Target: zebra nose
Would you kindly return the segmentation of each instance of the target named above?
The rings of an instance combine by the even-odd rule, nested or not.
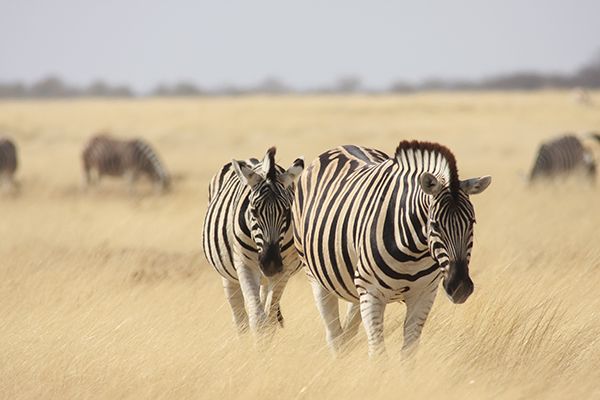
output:
[[[276,243],[270,243],[267,247],[259,256],[259,261],[260,267],[262,271],[265,276],[270,277],[279,273],[283,270],[283,264],[279,245]]]
[[[463,304],[474,291],[474,285],[468,273],[468,261],[462,261],[451,262],[447,274],[444,278],[444,288],[451,301],[456,304]]]
[[[470,296],[474,290],[474,285],[471,279],[467,278],[468,279],[459,283],[459,284],[450,296],[454,304],[463,304]]]

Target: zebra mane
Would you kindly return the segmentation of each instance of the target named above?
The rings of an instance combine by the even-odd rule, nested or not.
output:
[[[267,152],[267,155],[269,159],[269,170],[267,171],[266,178],[267,179],[271,181],[275,181],[277,178],[277,168],[275,161],[276,147],[274,146],[270,148],[269,148]]]
[[[450,191],[453,197],[457,197],[460,188],[460,184],[458,176],[458,171],[454,154],[446,147],[436,143],[412,140],[414,141],[408,141],[404,140],[399,143],[395,153],[395,157],[398,161],[403,154],[407,155],[407,151],[420,152],[428,152],[440,155],[447,163],[447,169],[449,181],[448,184]]]

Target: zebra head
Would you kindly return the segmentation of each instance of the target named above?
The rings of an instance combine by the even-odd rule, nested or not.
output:
[[[291,210],[294,193],[294,182],[304,168],[303,158],[297,158],[286,171],[276,164],[274,158],[276,150],[273,146],[267,152],[262,162],[253,168],[244,162],[233,160],[232,164],[238,177],[242,183],[250,187],[248,214],[251,236],[257,247],[260,267],[266,277],[272,276],[282,271],[283,263],[281,253],[285,238],[291,230]]]
[[[158,180],[160,186],[160,190],[164,192],[166,192],[170,191],[172,187],[171,182],[171,177],[169,173],[165,170],[160,173]]]
[[[469,275],[469,265],[473,240],[473,226],[475,222],[474,209],[468,195],[478,194],[484,191],[491,182],[491,177],[487,176],[460,181],[455,185],[446,185],[433,174],[425,172],[420,177],[420,185],[424,192],[430,196],[430,201],[427,228],[428,232],[428,243],[430,254],[440,266],[443,278],[443,286],[447,294],[453,303],[460,304],[464,303],[474,290],[474,285]]]

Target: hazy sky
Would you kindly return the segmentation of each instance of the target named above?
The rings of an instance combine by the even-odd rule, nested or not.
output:
[[[209,88],[229,83],[245,85],[257,83],[267,76],[276,76],[296,87],[302,88],[330,83],[342,75],[358,75],[371,87],[383,87],[397,79],[413,82],[432,77],[477,78],[495,73],[526,69],[554,72],[570,72],[585,63],[600,47],[600,0],[555,1],[551,0],[518,0],[376,1],[328,0],[316,1],[250,0],[242,1],[216,0],[212,2],[177,0],[166,1],[0,0],[0,81],[23,80],[30,82],[52,73],[76,83],[88,83],[98,77],[114,83],[129,83],[139,90],[147,90],[159,83],[187,79]]]

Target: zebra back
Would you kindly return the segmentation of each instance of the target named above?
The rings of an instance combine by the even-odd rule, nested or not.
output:
[[[112,137],[107,134],[98,134],[89,139],[84,148],[82,155],[82,161],[84,170],[88,171],[92,169],[96,169],[99,175],[122,176],[125,172],[125,165],[123,155],[125,151],[125,143]]]
[[[435,199],[446,199],[452,209],[461,210],[452,215],[471,221],[472,207],[460,185],[454,155],[443,146],[424,142],[402,142],[396,151],[395,157],[390,157],[381,151],[357,146],[342,146],[324,153],[307,168],[298,181],[293,210],[295,243],[301,258],[308,267],[312,277],[326,289],[349,301],[358,301],[360,285],[355,284],[357,277],[381,286],[381,290],[391,290],[391,299],[398,299],[423,281],[429,282],[439,276],[438,265],[430,252],[426,232],[430,201],[420,188],[419,179],[423,173],[432,173],[446,190]]]
[[[99,175],[118,176],[122,176],[126,173],[131,173],[135,175],[143,174],[149,177],[152,181],[160,183],[163,189],[169,188],[170,184],[170,177],[168,172],[155,151],[148,143],[141,139],[121,140],[114,138],[107,134],[99,134],[92,137],[87,143],[82,153],[83,167],[87,174],[90,170],[96,170]]]
[[[580,140],[576,135],[571,134],[567,134],[540,144],[535,161],[530,174],[530,182],[542,177],[549,178],[567,174],[581,168],[589,168],[590,156]]]

